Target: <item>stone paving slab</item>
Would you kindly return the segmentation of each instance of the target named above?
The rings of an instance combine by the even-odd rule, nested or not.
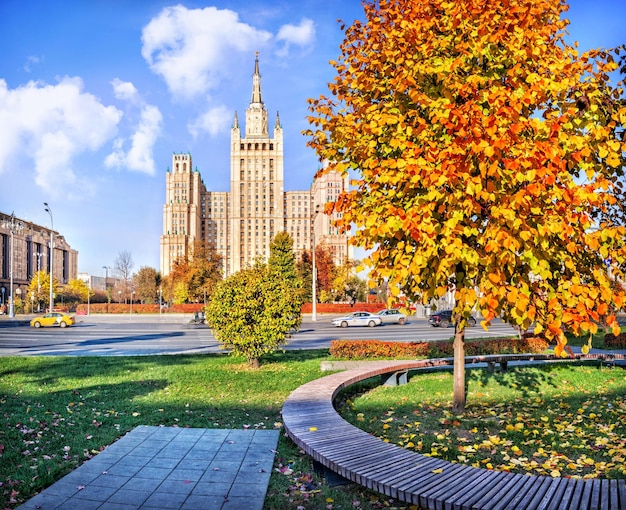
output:
[[[139,426],[78,468],[19,507],[18,510],[231,510],[237,509],[262,510],[272,468],[279,435],[278,430],[233,430]]]

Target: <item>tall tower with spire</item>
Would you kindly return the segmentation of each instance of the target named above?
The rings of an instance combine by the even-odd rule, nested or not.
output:
[[[347,237],[333,230],[321,212],[325,202],[335,199],[342,190],[347,188],[347,180],[338,175],[313,179],[312,189],[297,191],[284,191],[284,164],[283,129],[277,111],[271,134],[266,107],[262,99],[258,52],[255,56],[251,100],[245,113],[245,125],[241,127],[238,115],[234,114],[230,140],[230,191],[213,191],[206,188],[197,168],[193,169],[191,155],[181,153],[173,155],[171,168],[166,175],[166,201],[163,211],[163,233],[161,237],[161,275],[168,276],[177,260],[193,258],[194,242],[202,240],[221,257],[223,276],[228,276],[253,264],[257,258],[266,261],[270,254],[270,245],[278,232],[285,231],[291,235],[296,255],[312,249],[314,245],[326,245],[334,256],[336,264],[343,264],[348,256]]]
[[[268,112],[262,100],[261,77],[257,52],[252,79],[252,97],[245,115],[245,134],[243,138],[236,113],[231,131],[231,161],[230,240],[230,256],[226,273],[231,274],[253,263],[256,258],[266,260],[269,256],[269,246],[276,234],[284,229],[284,210],[283,189],[284,185],[283,130],[277,114],[271,137],[268,128]]]

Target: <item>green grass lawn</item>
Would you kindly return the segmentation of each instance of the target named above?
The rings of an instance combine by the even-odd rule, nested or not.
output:
[[[348,421],[384,440],[425,455],[438,457],[449,461],[512,472],[542,475],[596,478],[626,478],[626,370],[619,367],[610,368],[593,365],[547,365],[511,369],[507,372],[491,374],[482,368],[468,371],[468,403],[465,414],[451,415],[452,375],[449,371],[415,375],[407,385],[395,387],[374,387],[369,391],[350,389],[343,396],[340,411]]]
[[[184,427],[281,429],[281,406],[291,391],[308,381],[325,375],[320,370],[321,361],[328,358],[328,350],[313,351],[291,351],[265,356],[260,370],[249,369],[247,361],[223,355],[194,355],[123,357],[4,357],[0,359],[0,508],[14,508],[82,463],[138,425],[159,425]],[[364,509],[389,508],[389,503],[384,497],[356,486],[328,487],[313,471],[310,459],[282,434],[266,500],[266,509],[295,509],[300,505],[307,509]]]
[[[330,359],[327,350],[291,351],[265,356],[260,370],[251,370],[245,360],[222,355],[192,355],[121,357],[2,357],[0,365],[0,508],[12,509],[63,476],[138,425],[160,425],[185,427],[282,429],[280,410],[285,399],[296,387],[321,376],[320,362]],[[599,471],[600,453],[616,448],[624,458],[625,374],[622,369],[551,368],[544,372],[534,370],[490,378],[472,371],[469,398],[471,414],[467,413],[459,426],[447,412],[451,391],[450,376],[442,373],[414,376],[408,386],[391,389],[378,389],[354,401],[353,420],[361,427],[369,426],[391,439],[395,429],[398,441],[406,447],[422,443],[422,453],[453,448],[447,441],[457,427],[469,431],[463,446],[484,443],[476,431],[488,428],[509,447],[532,441],[537,463],[552,452],[561,425],[579,430],[588,422],[605,425],[604,436],[584,430],[584,442],[572,444],[567,450],[593,459],[595,475],[620,474],[608,463],[605,471]],[[330,487],[314,472],[309,458],[281,433],[265,506],[266,510],[304,509],[315,510],[406,508],[391,499],[353,484]],[[524,449],[524,455],[508,454],[511,459],[532,458]],[[466,453],[467,462],[488,465]],[[494,454],[490,454],[492,466],[504,462]],[[614,419],[611,408],[621,413],[622,421]],[[608,441],[596,443],[596,438],[607,437]],[[556,429],[554,435],[546,435],[549,428]],[[494,444],[492,450],[500,451],[502,446]],[[523,413],[534,412],[528,420]],[[550,425],[542,426],[544,416]]]

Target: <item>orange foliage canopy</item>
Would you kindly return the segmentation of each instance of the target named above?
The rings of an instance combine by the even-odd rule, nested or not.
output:
[[[626,257],[624,224],[611,220],[618,193],[626,149],[622,131],[626,118],[626,107],[620,92],[608,78],[618,67],[612,52],[599,50],[581,54],[564,42],[566,2],[551,0],[380,0],[364,2],[366,21],[347,26],[340,59],[333,63],[338,75],[329,86],[332,96],[310,100],[310,144],[321,158],[331,162],[327,169],[354,173],[353,188],[330,207],[344,215],[340,223],[346,230],[355,227],[354,243],[373,251],[367,261],[373,282],[389,280],[391,286],[425,302],[441,296],[454,284],[457,312],[466,318],[472,309],[480,310],[486,328],[492,319],[501,315],[508,321],[557,341],[557,354],[565,351],[564,329],[577,333],[594,332],[602,319],[617,328],[613,312],[624,307],[623,266]]]

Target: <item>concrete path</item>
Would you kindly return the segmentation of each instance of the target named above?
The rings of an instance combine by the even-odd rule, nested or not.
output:
[[[278,430],[233,430],[140,426],[39,494],[20,506],[17,510],[138,510],[163,510],[167,509],[196,510],[262,510],[271,472],[279,435]]]

